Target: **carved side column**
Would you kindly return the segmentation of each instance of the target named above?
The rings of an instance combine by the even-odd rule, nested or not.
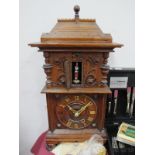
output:
[[[47,78],[46,83],[47,88],[51,88],[52,84],[51,74],[52,68],[53,67],[50,63],[50,53],[48,52],[44,52],[45,61],[45,65],[44,63],[43,67],[46,74],[46,80]]]
[[[107,83],[107,76],[109,72],[109,66],[107,64],[108,62],[109,52],[105,52],[107,53],[103,53],[103,57],[104,59],[103,63],[100,68],[101,68],[101,70],[103,77],[102,75],[101,85],[106,85]]]

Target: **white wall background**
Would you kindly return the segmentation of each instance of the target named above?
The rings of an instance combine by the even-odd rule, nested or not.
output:
[[[123,43],[124,47],[120,49],[115,49],[116,53],[111,53],[109,61],[109,65],[115,67],[134,67],[135,62],[134,57],[134,0],[68,0],[21,0],[20,3],[20,155],[30,155],[30,149],[37,138],[43,131],[47,130],[48,126],[47,121],[47,114],[45,96],[40,93],[45,81],[45,75],[42,68],[44,61],[42,53],[37,53],[37,49],[29,47],[27,44],[31,42],[38,42],[42,32],[49,32],[56,23],[57,18],[71,18],[74,16],[73,7],[75,4],[79,4],[81,9],[80,14],[80,18],[96,18],[97,23],[105,33],[111,33],[115,42]]]

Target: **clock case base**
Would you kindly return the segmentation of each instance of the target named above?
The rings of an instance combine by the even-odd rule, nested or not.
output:
[[[83,142],[91,138],[92,135],[97,134],[99,135],[104,139],[100,142],[104,144],[105,144],[107,140],[107,133],[105,129],[104,131],[104,129],[100,131],[97,129],[85,129],[79,130],[63,129],[55,129],[53,132],[49,131],[47,132],[46,139],[46,143],[49,147],[53,147],[51,146],[64,142]]]

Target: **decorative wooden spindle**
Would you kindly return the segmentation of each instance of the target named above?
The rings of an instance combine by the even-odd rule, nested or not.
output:
[[[46,73],[46,77],[47,81],[46,79],[46,84],[47,88],[51,88],[52,84],[51,73],[52,69],[52,65],[50,63],[50,53],[48,52],[44,52],[45,62],[44,66],[43,64],[44,72]]]
[[[76,65],[74,67],[74,78],[76,78],[72,81],[76,84],[80,83],[80,80],[78,79],[79,75],[79,69],[78,62],[76,62]]]
[[[80,9],[79,5],[75,5],[74,8],[75,15],[75,19],[79,19],[79,13]]]
[[[46,52],[43,53],[44,59],[45,57],[45,64],[50,64],[50,53],[46,51]]]
[[[100,68],[101,68],[102,76],[101,84],[104,85],[108,84],[107,83],[107,75],[109,72],[109,66],[107,64],[108,62],[109,52],[105,52],[107,53],[103,53],[104,60],[103,63]]]
[[[47,88],[51,88],[52,84],[51,77],[51,71],[52,65],[50,64],[46,64],[44,65],[43,66],[44,70],[47,76],[46,78],[47,80],[46,79],[46,84]]]

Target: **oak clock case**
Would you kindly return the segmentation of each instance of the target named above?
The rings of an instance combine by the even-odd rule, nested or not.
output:
[[[45,63],[43,67],[47,78],[46,83],[42,91],[46,96],[47,102],[48,118],[49,130],[46,136],[46,143],[50,146],[63,142],[79,142],[87,140],[94,134],[98,134],[102,136],[105,142],[108,137],[104,128],[106,105],[106,99],[108,94],[111,94],[111,90],[107,85],[107,77],[109,70],[107,63],[110,52],[114,52],[113,48],[120,48],[122,44],[112,42],[112,38],[110,34],[103,33],[102,31],[96,23],[95,19],[83,19],[79,18],[80,6],[74,6],[75,18],[71,19],[58,19],[57,23],[53,29],[48,33],[43,33],[39,43],[31,43],[30,46],[39,48],[39,52],[43,52]]]

